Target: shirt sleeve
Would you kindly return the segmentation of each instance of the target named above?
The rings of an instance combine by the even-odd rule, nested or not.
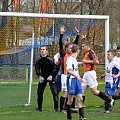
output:
[[[63,50],[63,43],[62,42],[63,34],[60,34],[59,42],[59,46],[60,50]]]
[[[57,60],[57,62],[60,58],[60,53],[58,53],[54,56],[54,60]]]
[[[41,60],[37,60],[35,64],[35,68],[36,74],[38,77],[41,75],[41,70],[39,62]]]
[[[116,64],[114,64],[117,69],[119,69],[120,72],[120,65],[118,61],[116,59],[114,63]]]
[[[77,33],[77,35],[73,44],[79,45],[78,44],[79,35]]]

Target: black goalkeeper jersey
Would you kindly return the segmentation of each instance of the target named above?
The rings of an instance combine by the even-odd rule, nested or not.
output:
[[[52,75],[55,68],[54,62],[52,58],[49,56],[45,56],[47,57],[39,57],[41,58],[37,60],[35,65],[36,73],[38,77],[41,76],[45,79],[46,79],[51,75]]]

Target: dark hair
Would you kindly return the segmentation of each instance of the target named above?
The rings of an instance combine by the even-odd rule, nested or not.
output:
[[[68,42],[65,44],[65,48],[68,48],[69,45],[71,45],[73,44]]]
[[[117,49],[118,51],[120,48],[120,46],[118,46]]]
[[[77,51],[78,49],[79,51],[79,46],[75,44],[73,44],[72,49],[72,53],[76,53]]]
[[[48,52],[48,46],[44,45],[42,46],[40,46],[39,50],[42,48],[40,47],[45,47]]]
[[[114,56],[115,54],[115,50],[109,49],[111,50],[106,51],[109,52],[111,52]]]

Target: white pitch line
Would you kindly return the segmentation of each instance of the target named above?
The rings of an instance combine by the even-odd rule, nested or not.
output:
[[[14,112],[10,111],[8,112],[1,112],[0,114],[11,114],[16,113],[18,112]],[[18,111],[22,113],[28,113],[32,111],[30,111]]]

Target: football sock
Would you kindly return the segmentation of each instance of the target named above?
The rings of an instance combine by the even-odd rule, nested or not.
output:
[[[65,100],[65,97],[62,97],[61,95],[60,100],[60,111],[64,110],[63,109],[64,104]]]
[[[98,95],[99,97],[105,101],[110,102],[111,102],[111,99],[106,95],[102,92],[100,91]]]
[[[79,114],[80,119],[85,118],[84,112],[84,108],[82,107],[83,108],[78,108]]]
[[[85,101],[85,96],[81,96],[83,97],[83,104]]]
[[[68,98],[66,98],[64,109],[65,108],[66,110],[67,106]]]
[[[73,101],[71,107],[71,108],[75,108],[75,98],[74,96]]]
[[[120,95],[118,96],[116,95],[111,97],[115,100],[116,100],[120,99]]]
[[[71,115],[71,105],[68,105],[67,103],[67,119],[71,119],[72,118]]]
[[[55,109],[58,108],[58,101],[54,101],[54,107]]]
[[[109,103],[107,102],[105,102],[105,111],[108,111],[109,109]]]

